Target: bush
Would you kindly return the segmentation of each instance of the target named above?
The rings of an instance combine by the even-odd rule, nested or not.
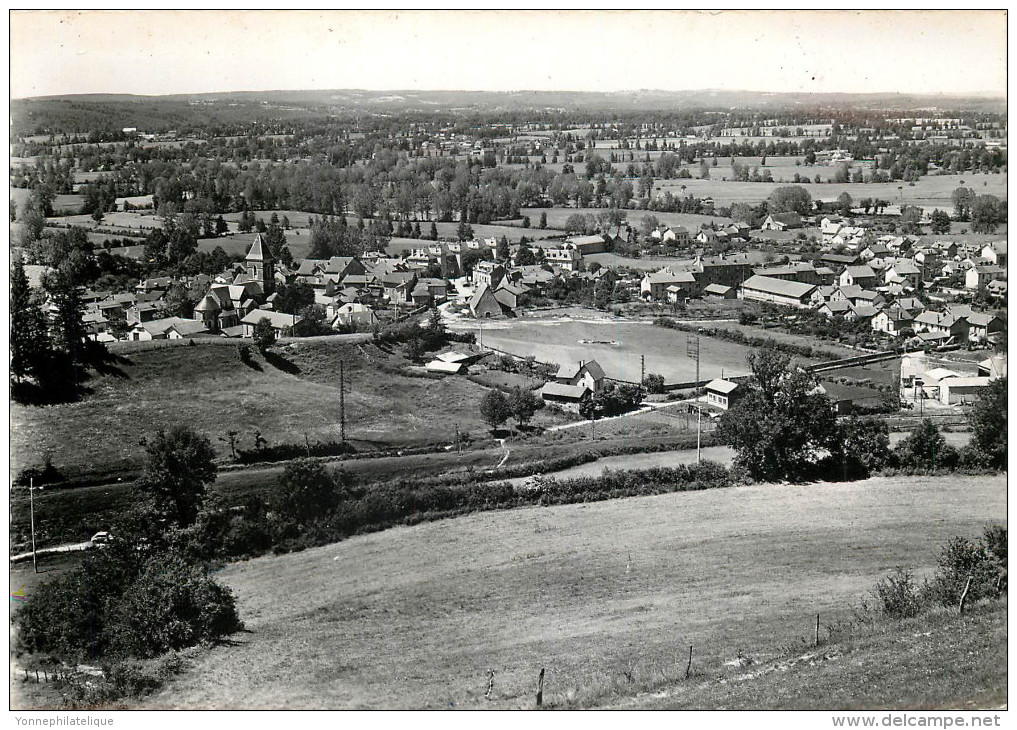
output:
[[[246,450],[237,449],[237,463],[248,464],[263,462],[282,461],[305,457],[323,457],[344,455],[355,453],[356,449],[349,442],[323,441],[316,441],[301,444],[281,444]]]
[[[1006,528],[999,526],[988,527],[981,540],[972,541],[962,537],[954,537],[944,549],[938,561],[938,569],[928,588],[929,599],[943,606],[957,606],[969,576],[972,578],[967,600],[972,601],[998,595],[1003,588],[1006,568]]]
[[[911,573],[901,567],[896,567],[894,571],[878,582],[872,594],[877,603],[876,607],[883,614],[889,617],[900,619],[912,617],[918,615],[923,607],[922,592],[915,582]]]
[[[65,477],[57,468],[53,466],[49,457],[47,457],[42,467],[34,466],[23,469],[17,476],[14,481],[14,485],[27,488],[33,483],[35,487],[58,483],[64,481]]]
[[[934,471],[938,468],[951,469],[957,465],[959,458],[957,451],[953,446],[949,445],[931,419],[926,418],[914,428],[909,436],[897,445],[894,454],[900,467],[907,470],[918,471],[930,470]]]
[[[649,394],[661,394],[665,392],[665,381],[663,375],[652,373],[648,373],[644,379],[643,384]]]
[[[217,583],[202,570],[187,563],[177,555],[151,561],[120,598],[109,605],[106,631],[109,651],[116,656],[151,658],[169,651],[209,642],[240,630],[243,626],[236,612],[234,600],[230,589]]]
[[[111,539],[101,551],[89,551],[80,567],[41,584],[28,602],[16,615],[18,650],[53,656],[68,662],[151,657],[168,650],[212,641],[241,628],[230,591],[216,583],[201,567],[187,562],[184,552],[172,546],[165,536],[151,529],[155,521],[149,515],[135,514],[113,526]]]

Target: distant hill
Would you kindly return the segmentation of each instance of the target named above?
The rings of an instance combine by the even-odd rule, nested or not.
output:
[[[17,135],[54,131],[82,131],[132,126],[152,131],[256,119],[285,119],[348,112],[466,112],[487,113],[537,111],[594,111],[617,112],[665,111],[700,108],[721,110],[772,109],[795,107],[822,109],[863,108],[905,111],[939,109],[1006,112],[1006,98],[989,95],[917,95],[886,93],[860,94],[816,94],[718,90],[590,92],[576,91],[482,91],[392,90],[380,91],[348,89],[342,90],[253,91],[157,96],[118,94],[90,94],[40,97],[12,100],[13,129]]]

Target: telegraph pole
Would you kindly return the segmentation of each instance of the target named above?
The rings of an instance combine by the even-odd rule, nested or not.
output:
[[[698,411],[697,430],[697,466],[701,461],[701,424],[702,410],[700,406],[697,410]]]
[[[341,441],[345,443],[346,439],[345,414],[345,392],[344,369],[344,364],[343,360],[340,360],[339,365],[340,387],[340,429]]]
[[[30,512],[31,534],[32,541],[33,567],[35,573],[38,573],[36,544],[34,522],[34,478],[30,477]]]
[[[687,357],[695,359],[696,365],[696,376],[695,380],[697,389],[699,387],[700,377],[700,340],[699,335],[693,335],[689,334],[687,341]]]

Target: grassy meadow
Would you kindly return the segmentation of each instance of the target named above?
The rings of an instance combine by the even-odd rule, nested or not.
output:
[[[50,457],[56,468],[85,476],[137,470],[145,458],[140,440],[155,430],[183,422],[209,435],[222,459],[229,455],[229,445],[216,439],[230,430],[240,431],[240,447],[251,449],[256,428],[270,444],[339,439],[338,361],[345,360],[347,436],[360,449],[453,442],[456,427],[480,436],[488,428],[479,415],[479,403],[487,388],[460,377],[433,379],[376,370],[406,364],[400,354],[384,352],[373,345],[351,346],[325,340],[294,343],[280,350],[281,360],[252,355],[256,368],[241,363],[236,342],[207,342],[196,345],[153,348],[124,355],[117,372],[95,378],[87,384],[92,392],[79,402],[38,408],[12,404],[12,468],[14,472]],[[538,425],[557,422],[556,417],[542,410],[533,422]]]
[[[969,700],[1005,701],[1005,663],[996,644],[977,660],[978,680],[931,664],[916,672],[906,663],[915,645],[931,646],[942,640],[897,642],[873,671],[898,678],[892,695],[862,678],[876,662],[864,640],[838,666],[856,681],[838,689],[822,667],[766,679],[767,684],[725,682],[746,671],[730,664],[743,654],[763,663],[791,651],[801,654],[803,637],[812,637],[816,612],[823,616],[824,638],[853,618],[853,610],[878,579],[898,564],[928,575],[945,540],[955,535],[978,536],[987,522],[1006,522],[1006,479],[1001,477],[888,478],[841,484],[759,485],[546,508],[538,507],[490,513],[389,530],[298,553],[231,564],[218,575],[234,590],[247,631],[230,644],[201,652],[186,672],[140,705],[146,708],[532,708],[537,671],[546,666],[545,704],[552,707],[612,706],[635,694],[634,687],[664,691],[636,699],[647,705],[790,707],[927,706],[932,693],[947,707]],[[692,684],[677,685],[689,643],[696,646]],[[487,670],[495,670],[493,697],[485,699]],[[812,678],[828,691],[807,693]],[[975,695],[974,683],[991,689],[992,695]],[[687,687],[683,701],[665,693]],[[961,624],[982,620],[974,611]]]

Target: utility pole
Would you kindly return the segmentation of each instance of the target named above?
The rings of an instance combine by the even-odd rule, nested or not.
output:
[[[343,360],[340,360],[339,365],[340,387],[340,429],[341,441],[345,443],[346,439],[345,414],[345,392],[344,369],[344,364]]]
[[[30,512],[31,532],[32,542],[33,564],[34,572],[38,574],[36,544],[34,522],[34,478],[30,477]]]
[[[701,425],[702,411],[701,407],[698,408],[697,431],[697,464],[701,463]]]
[[[640,354],[641,362],[641,373],[640,384],[645,384],[645,355]]]
[[[700,377],[700,341],[698,333],[697,335],[689,335],[687,341],[687,357],[695,359],[696,365],[696,376],[695,380],[697,389],[699,387]]]

